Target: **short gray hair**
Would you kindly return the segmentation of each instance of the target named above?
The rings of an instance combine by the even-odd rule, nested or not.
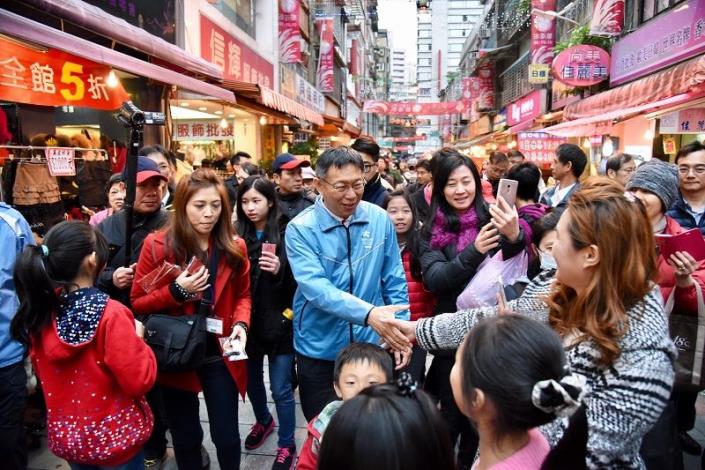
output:
[[[329,169],[333,167],[340,169],[348,165],[352,165],[364,172],[364,165],[361,155],[355,150],[350,147],[344,146],[332,148],[325,151],[320,155],[316,163],[316,176],[320,178],[325,178]]]

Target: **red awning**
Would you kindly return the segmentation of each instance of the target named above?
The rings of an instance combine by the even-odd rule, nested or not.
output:
[[[235,95],[230,91],[183,74],[147,62],[69,34],[23,17],[8,11],[0,9],[0,33],[4,34],[37,44],[65,51],[95,62],[113,67],[138,76],[143,76],[167,84],[173,85],[226,102],[235,103]]]
[[[689,93],[682,94],[646,104],[614,110],[594,116],[569,121],[545,128],[541,131],[554,135],[565,137],[587,136],[594,135],[609,134],[614,121],[619,120],[655,110],[659,108],[670,107],[691,101],[703,95],[703,91],[697,95]]]
[[[569,105],[564,109],[564,119],[573,120],[601,116],[605,114],[656,103],[678,95],[689,94],[696,96],[705,91],[705,55],[696,58],[633,82],[590,97]]]
[[[267,106],[298,118],[320,126],[324,125],[324,120],[322,115],[287,97],[266,87],[260,85],[262,103]]]
[[[206,60],[188,53],[183,49],[162,39],[144,30],[110,14],[98,7],[79,0],[25,0],[25,2],[35,6],[42,11],[66,20],[89,30],[107,37],[132,48],[180,67],[188,71],[216,78],[223,77],[220,69]]]

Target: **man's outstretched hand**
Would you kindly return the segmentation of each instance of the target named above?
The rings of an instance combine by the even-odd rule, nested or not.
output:
[[[367,324],[375,330],[386,344],[392,349],[396,351],[411,351],[411,343],[403,333],[394,325],[395,317],[395,313],[408,309],[410,305],[388,305],[390,306],[374,307],[368,315]]]

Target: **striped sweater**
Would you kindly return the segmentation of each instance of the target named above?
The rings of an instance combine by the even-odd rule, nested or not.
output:
[[[584,340],[566,351],[567,359],[572,371],[586,376],[590,390],[586,398],[588,429],[586,464],[589,469],[645,469],[639,453],[642,438],[658,419],[670,395],[674,377],[675,348],[670,338],[660,290],[656,286],[644,299],[628,311],[629,328],[619,342],[621,355],[610,367],[598,366],[599,351],[592,340]],[[415,328],[418,344],[428,350],[457,348],[465,336],[481,319],[496,315],[496,308],[487,307],[444,314],[420,320]],[[544,322],[548,322],[548,307],[544,300],[549,293],[554,279],[544,273],[527,286],[522,297],[509,303],[509,309]],[[567,420],[557,420],[541,429],[553,447],[563,434]]]

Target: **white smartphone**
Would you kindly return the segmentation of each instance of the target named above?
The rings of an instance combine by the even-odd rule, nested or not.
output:
[[[518,186],[518,181],[501,178],[498,185],[497,197],[501,196],[511,207],[515,205]]]

